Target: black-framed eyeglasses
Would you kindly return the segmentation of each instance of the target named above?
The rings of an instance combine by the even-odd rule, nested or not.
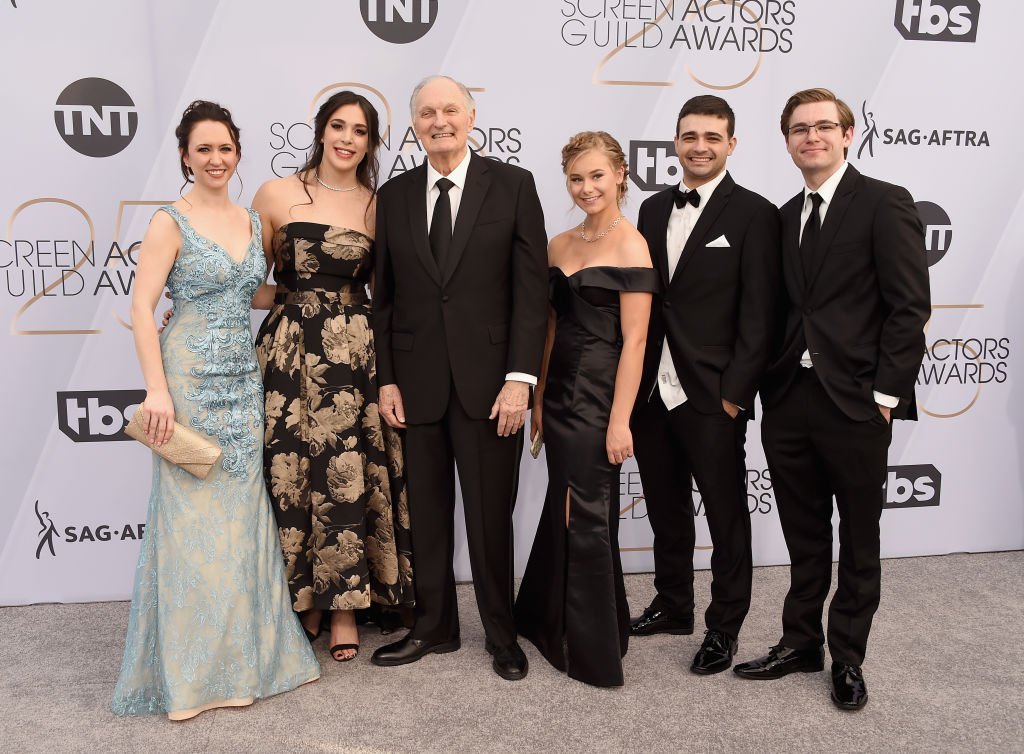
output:
[[[799,123],[788,128],[788,135],[792,137],[803,138],[807,137],[812,129],[816,131],[821,136],[827,135],[842,127],[840,123],[829,121],[819,121],[813,124],[809,124]]]

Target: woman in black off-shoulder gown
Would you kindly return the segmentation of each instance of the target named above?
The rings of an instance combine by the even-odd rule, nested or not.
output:
[[[587,265],[567,276],[555,260],[632,259],[650,265],[645,245],[633,227],[619,217],[605,236],[588,240],[582,226],[552,240],[550,280],[551,304],[555,320],[545,382],[539,389],[543,397],[542,423],[549,480],[545,503],[515,608],[518,632],[533,643],[553,666],[582,681],[599,686],[617,686],[623,683],[621,657],[626,653],[629,619],[618,547],[619,464],[609,460],[609,425],[616,397],[625,402],[626,417],[635,397],[639,376],[619,369],[624,345],[621,317],[622,293],[655,293],[658,283],[656,271],[646,266]],[[631,381],[632,395],[616,396],[616,379]],[[565,165],[572,189],[573,166],[587,167],[584,155]],[[565,149],[591,143],[581,133]],[[615,246],[632,243],[633,249],[624,253]],[[644,297],[649,312],[650,296]]]

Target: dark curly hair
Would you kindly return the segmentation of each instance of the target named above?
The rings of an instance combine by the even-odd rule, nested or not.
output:
[[[227,127],[239,157],[241,157],[240,130],[233,120],[230,111],[217,103],[203,100],[196,100],[187,106],[178,125],[175,130],[175,135],[178,141],[180,169],[186,184],[194,182],[191,169],[185,164],[184,156],[188,150],[190,134],[197,124],[204,121],[212,121],[222,123]]]

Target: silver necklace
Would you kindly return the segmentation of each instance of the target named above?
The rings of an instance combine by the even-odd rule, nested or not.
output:
[[[324,182],[320,177],[317,168],[314,172],[316,179],[320,186],[332,192],[350,192],[358,188],[358,184],[348,188],[340,188],[332,186]]]
[[[585,220],[579,224],[579,234],[581,239],[586,243],[593,243],[603,238],[617,226],[623,218],[624,216],[620,214],[605,230],[599,233],[592,238],[587,238],[584,227],[585,225]]]

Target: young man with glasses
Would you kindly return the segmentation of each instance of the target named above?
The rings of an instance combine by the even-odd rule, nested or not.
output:
[[[790,96],[782,113],[781,127],[789,154],[803,175],[805,188],[782,207],[783,276],[789,301],[780,350],[762,381],[763,443],[791,561],[791,585],[783,606],[783,637],[767,656],[735,666],[734,672],[747,679],[775,679],[792,673],[824,670],[822,611],[831,581],[833,495],[840,515],[838,588],[829,608],[827,640],[832,661],[832,701],[842,710],[858,710],[868,701],[862,666],[871,623],[880,595],[879,524],[892,418],[916,420],[914,385],[925,350],[923,328],[931,312],[923,228],[907,189],[863,176],[845,160],[854,132],[854,117],[848,106],[827,89],[808,89]]]

